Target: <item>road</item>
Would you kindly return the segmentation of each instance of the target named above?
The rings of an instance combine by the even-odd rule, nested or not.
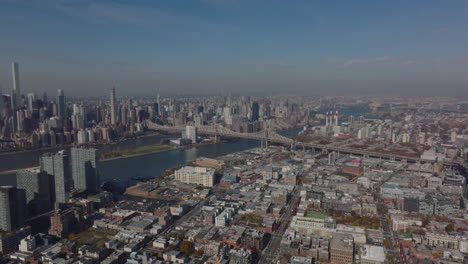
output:
[[[283,236],[288,226],[294,210],[297,206],[300,190],[300,186],[296,186],[292,193],[292,197],[289,202],[285,208],[281,217],[280,218],[280,226],[276,231],[272,233],[271,238],[268,244],[262,252],[261,257],[259,263],[264,263],[266,264],[275,263],[280,256],[280,244]]]
[[[380,195],[380,188],[384,183],[388,181],[392,178],[392,174],[391,174],[380,182],[376,187],[374,191],[377,197],[378,204],[377,205],[382,232],[384,237],[384,241],[388,241],[384,245],[386,253],[392,257],[391,260],[387,259],[388,263],[402,263],[400,257],[399,250],[394,247],[394,237],[393,233],[392,228],[389,221],[387,221],[387,215],[388,215],[385,211],[386,206],[385,205],[383,199]]]
[[[162,236],[166,234],[170,231],[176,226],[186,221],[201,211],[202,207],[207,204],[207,202],[215,195],[213,194],[212,194],[208,196],[203,200],[199,201],[190,211],[183,216],[177,220],[173,222],[168,226],[167,225],[166,229],[156,236],[158,236],[158,237]]]

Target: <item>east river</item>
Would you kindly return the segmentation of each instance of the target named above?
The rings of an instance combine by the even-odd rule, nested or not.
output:
[[[102,161],[98,165],[101,181],[116,179],[129,179],[135,177],[154,177],[169,169],[200,157],[207,157],[212,158],[257,147],[261,144],[256,140],[239,139],[235,140],[213,144],[201,145],[190,148],[177,149],[149,154],[138,156]],[[43,150],[0,155],[0,171],[6,171],[15,169],[21,166],[26,166],[30,164],[37,163],[41,154],[49,151]],[[152,144],[158,144],[163,139],[168,137],[156,135],[154,136],[147,136],[129,140],[113,145],[104,145],[98,147],[100,151],[107,151],[119,149],[127,149]],[[0,185],[16,185],[16,177],[14,173],[0,175]],[[295,129],[280,133],[285,136],[291,136],[297,134],[300,129]]]

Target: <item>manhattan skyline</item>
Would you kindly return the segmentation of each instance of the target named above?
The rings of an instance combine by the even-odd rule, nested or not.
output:
[[[223,94],[232,93],[260,95],[276,94],[335,95],[370,94],[411,95],[467,95],[468,85],[468,35],[466,31],[468,3],[461,1],[446,3],[436,1],[388,2],[363,1],[348,3],[333,1],[291,1],[286,4],[282,1],[205,0],[194,1],[118,1],[8,0],[0,3],[1,31],[4,38],[0,52],[0,84],[5,94],[13,89],[11,62],[18,62],[22,94],[31,92],[55,94],[61,88],[70,96],[107,95],[110,88],[115,85],[121,95],[154,95],[159,91],[163,94]]]

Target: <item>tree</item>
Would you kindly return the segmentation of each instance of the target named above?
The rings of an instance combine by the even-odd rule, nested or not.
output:
[[[189,255],[193,253],[194,251],[194,247],[193,242],[186,240],[185,240],[181,242],[179,247],[180,251],[187,255]]]
[[[448,234],[448,232],[452,232],[456,229],[455,228],[453,223],[448,224],[445,228],[445,230]]]
[[[162,252],[158,252],[157,255],[156,254],[158,260],[163,260],[163,253]]]

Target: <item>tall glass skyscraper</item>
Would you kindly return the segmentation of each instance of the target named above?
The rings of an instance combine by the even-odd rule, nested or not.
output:
[[[110,93],[110,105],[111,123],[112,125],[116,125],[117,121],[117,112],[116,114],[117,109],[116,94],[115,87],[112,87]]]
[[[28,216],[33,216],[47,211],[51,209],[51,196],[50,192],[52,188],[51,187],[51,179],[53,178],[44,171],[41,171],[39,167],[35,168],[31,168],[20,170],[16,173],[17,187],[25,191],[26,199],[26,204],[27,212]]]
[[[251,121],[258,121],[259,119],[259,104],[257,102],[253,102],[251,109],[252,115],[251,119],[253,120]]]
[[[98,191],[99,187],[99,181],[97,169],[96,164],[97,164],[96,149],[88,148],[72,148],[71,151],[72,167],[72,171],[73,185],[75,190],[82,191],[87,191],[94,192]]]
[[[18,228],[22,227],[24,223],[25,205],[25,198],[24,191],[17,188],[13,186],[0,186],[0,229],[7,231],[11,231]]]
[[[66,106],[64,93],[62,89],[58,89],[58,115],[63,121],[66,117]]]
[[[12,105],[12,107],[15,111],[19,106],[19,102],[21,94],[20,86],[19,71],[19,66],[17,62],[12,62],[12,72],[13,86],[13,90],[12,97],[14,101],[14,105]]]
[[[59,151],[57,154],[53,154],[49,153],[43,155],[40,160],[40,164],[41,170],[46,172],[53,177],[54,196],[52,200],[54,200],[56,204],[68,202],[71,185],[71,175],[69,163],[69,157],[63,151]]]

